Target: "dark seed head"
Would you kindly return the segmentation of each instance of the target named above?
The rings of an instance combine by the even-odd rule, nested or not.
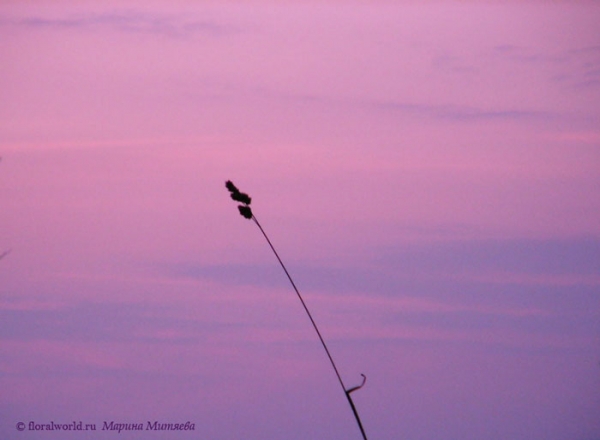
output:
[[[251,203],[251,199],[247,194],[239,192],[232,192],[231,194],[231,198],[236,201],[249,205]]]
[[[241,215],[247,219],[252,219],[253,215],[250,207],[246,205],[240,205],[239,204],[238,209]]]
[[[231,182],[233,181],[228,180],[225,185],[228,190],[233,193],[239,193],[239,191],[237,187]]]

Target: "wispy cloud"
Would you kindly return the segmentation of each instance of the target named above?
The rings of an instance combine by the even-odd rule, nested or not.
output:
[[[379,251],[380,257],[369,261],[359,261],[346,267],[322,264],[318,266],[298,261],[287,264],[297,284],[323,321],[331,326],[331,334],[337,338],[363,338],[368,334],[384,337],[412,338],[415,332],[424,331],[427,339],[444,339],[451,333],[458,339],[464,339],[475,330],[491,341],[521,341],[525,338],[539,345],[556,344],[567,347],[571,340],[583,345],[589,342],[589,332],[596,324],[600,304],[596,293],[600,280],[600,239],[589,238],[536,240],[532,239],[470,240],[404,245]],[[246,291],[252,289],[289,289],[276,264],[187,265],[163,266],[174,277],[206,279]],[[271,306],[263,299],[249,294],[248,299],[262,308]],[[568,327],[568,321],[576,318],[580,325]]]
[[[0,332],[0,336],[3,340],[26,341],[46,340],[51,341],[75,341],[85,343],[122,342],[147,342],[160,343],[165,341],[182,343],[196,341],[204,330],[220,328],[229,324],[193,321],[179,316],[177,310],[165,311],[165,304],[151,306],[143,304],[129,303],[130,304],[99,302],[97,303],[83,303],[47,309],[30,309],[0,308],[0,316],[4,324]]]
[[[216,36],[232,32],[236,30],[232,25],[228,25],[209,19],[202,20],[171,15],[154,14],[146,12],[126,11],[122,12],[92,13],[62,17],[27,16],[18,18],[0,17],[0,26],[9,26],[32,29],[45,29],[50,28],[58,30],[89,30],[106,28],[119,32],[157,34],[172,37],[184,37],[202,34]]]
[[[578,87],[587,88],[600,86],[600,45],[585,47],[568,52],[569,62],[576,66],[576,70],[573,79],[574,84]]]
[[[549,285],[566,288],[577,285],[590,287],[596,285],[600,276],[600,240],[593,237],[570,239],[549,239],[461,240],[421,244],[404,244],[380,250],[374,261],[358,261],[355,267],[342,267],[334,264],[329,266],[300,262],[290,264],[292,273],[297,274],[299,284],[308,289],[352,292],[367,291],[374,295],[398,291],[398,283],[405,286],[416,282],[423,283],[423,273],[429,278],[429,284],[450,283],[498,284]],[[285,280],[276,266],[272,264],[242,264],[202,265],[189,262],[154,267],[173,277],[208,279],[231,285],[274,288],[278,286],[285,286]]]
[[[399,99],[391,99],[387,100],[372,98],[328,96],[324,94],[306,93],[300,94],[256,88],[253,93],[264,97],[299,102],[305,105],[317,105],[335,107],[346,110],[351,109],[395,113],[410,117],[431,119],[439,121],[469,122],[486,121],[498,121],[507,120],[519,122],[550,121],[558,119],[562,115],[549,111],[529,108],[483,107],[454,104],[434,104],[406,101]]]
[[[496,45],[491,49],[490,54],[491,56],[515,63],[531,63],[544,62],[546,63],[564,61],[565,57],[563,54],[550,55],[530,48],[511,44]]]
[[[455,105],[435,105],[413,104],[390,101],[388,102],[374,102],[372,107],[377,107],[383,110],[395,111],[403,113],[409,113],[423,116],[439,120],[460,121],[464,122],[485,120],[511,120],[515,121],[548,120],[557,118],[559,116],[547,111],[511,108],[486,109],[486,108]]]
[[[502,270],[514,273],[566,275],[600,275],[600,240],[592,237],[569,239],[529,239],[477,240],[457,241],[427,245],[405,246],[389,252],[381,260],[381,264],[396,264],[400,267],[406,267],[411,270],[418,268],[434,271],[453,272],[466,269],[475,271],[490,270]]]
[[[552,52],[544,51],[537,49],[513,45],[499,45],[491,49],[489,58],[517,65],[529,65],[546,68],[551,78],[555,83],[566,84],[572,87],[579,88],[596,87],[600,85],[600,46],[596,45],[576,47],[577,48],[559,50]]]

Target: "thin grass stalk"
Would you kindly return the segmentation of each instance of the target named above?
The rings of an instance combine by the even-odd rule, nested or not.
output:
[[[347,390],[331,354],[317,325],[300,293],[286,267],[277,252],[269,238],[254,214],[253,213],[252,219],[258,227],[262,233],[285,273],[299,299],[313,326],[334,370],[338,380],[346,396],[362,435],[364,440],[368,440],[357,410],[354,404],[350,394],[353,391],[360,388],[360,386],[349,390]]]
[[[287,269],[268,236],[249,206],[251,202],[251,198],[246,194],[239,191],[231,181],[227,181],[226,186],[230,193],[233,200],[244,203],[238,206],[239,211],[242,216],[248,219],[252,219],[263,235],[284,271],[313,326],[332,366],[347,399],[364,440],[368,440],[357,410],[351,397],[351,393],[361,388],[365,384],[366,378],[364,374],[361,374],[363,378],[362,384],[349,389],[346,388],[333,358],[317,325],[300,293]]]

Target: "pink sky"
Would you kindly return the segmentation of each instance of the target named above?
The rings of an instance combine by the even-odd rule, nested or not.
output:
[[[360,372],[368,375],[367,386],[353,394],[369,439],[591,440],[600,438],[600,53],[600,6],[594,2],[415,1],[345,2],[158,2],[5,2],[0,5],[0,177],[0,252],[11,250],[0,262],[0,439],[45,439],[56,434],[16,430],[17,422],[96,423],[98,431],[73,433],[69,438],[148,438],[148,433],[102,431],[102,423],[194,422],[196,431],[171,433],[169,438],[244,439],[360,439],[360,434],[326,357],[297,299],[256,226],[240,217],[223,184],[229,178],[253,197],[252,207],[283,258],[316,319],[348,386],[360,383]]]

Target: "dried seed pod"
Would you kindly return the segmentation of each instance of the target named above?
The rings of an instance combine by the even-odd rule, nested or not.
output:
[[[227,180],[225,185],[228,190],[233,193],[239,193],[239,191],[237,187],[229,180]]]
[[[240,205],[239,204],[238,209],[241,215],[247,219],[252,219],[253,215],[250,207],[246,205]]]
[[[251,202],[251,199],[246,193],[236,192],[232,192],[231,194],[231,198],[236,201],[243,203],[248,206]]]

